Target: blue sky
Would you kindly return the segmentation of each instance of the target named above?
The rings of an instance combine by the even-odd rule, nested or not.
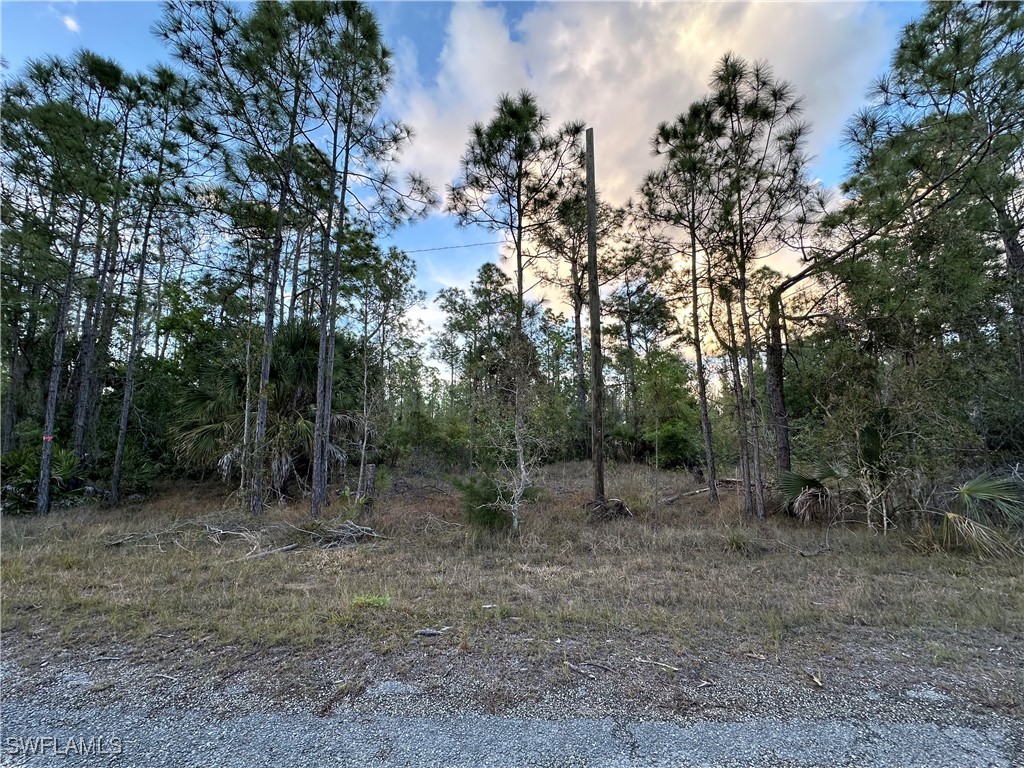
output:
[[[670,119],[703,93],[714,62],[728,50],[748,59],[766,59],[805,96],[806,114],[814,126],[809,150],[817,157],[812,172],[830,186],[842,181],[845,159],[839,138],[843,123],[861,104],[870,81],[884,70],[901,28],[923,10],[917,2],[691,3],[659,2],[459,3],[397,2],[372,3],[396,57],[396,80],[387,106],[415,129],[417,139],[406,155],[408,165],[426,174],[440,191],[455,175],[471,122],[487,120],[499,93],[528,88],[557,123],[580,118],[595,128],[598,184],[607,200],[622,204],[652,165],[647,141],[660,121]],[[0,6],[0,47],[11,71],[17,72],[28,58],[68,54],[80,46],[115,59],[128,69],[141,69],[170,57],[149,31],[162,12],[158,2],[23,2],[4,0]],[[432,295],[445,285],[466,286],[482,263],[499,258],[498,245],[424,251],[498,239],[484,230],[456,228],[452,219],[437,211],[428,220],[396,232],[390,241],[415,255],[420,269],[420,286]],[[429,306],[420,316],[431,325],[439,318]]]

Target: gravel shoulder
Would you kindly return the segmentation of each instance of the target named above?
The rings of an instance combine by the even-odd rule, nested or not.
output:
[[[736,637],[707,638],[703,651],[674,652],[658,637],[606,640],[607,648],[579,647],[570,639],[539,644],[509,639],[501,650],[466,650],[444,636],[416,637],[384,647],[368,641],[303,654],[273,648],[246,655],[219,648],[176,644],[173,638],[143,646],[62,647],[9,632],[4,635],[1,765],[10,766],[468,766],[954,766],[1024,766],[1024,677],[1019,636],[991,632],[945,638],[963,649],[952,664],[922,655],[917,640],[858,627],[838,637],[794,639],[777,657],[745,650]]]

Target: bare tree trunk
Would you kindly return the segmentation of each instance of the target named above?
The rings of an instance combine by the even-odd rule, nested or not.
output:
[[[361,498],[367,511],[371,511],[375,503],[377,492],[376,486],[377,472],[377,464],[368,464],[367,471],[364,494]]]
[[[744,493],[744,510],[746,514],[755,515],[753,490],[751,481],[752,477],[749,454],[749,434],[745,400],[743,388],[734,320],[731,301],[726,299],[726,309],[729,338],[728,358],[730,363],[731,375],[737,422],[737,429],[740,472]]]
[[[1006,254],[1011,294],[1011,311],[1015,326],[1018,363],[1018,377],[1024,382],[1024,246],[1020,238],[1020,228],[1011,215],[1003,208],[998,208],[997,215],[1001,236]]]
[[[110,311],[110,284],[113,279],[120,251],[120,230],[127,151],[129,146],[129,118],[131,109],[123,114],[124,124],[119,136],[120,140],[117,171],[114,180],[114,188],[107,241],[102,267],[98,274],[99,284],[96,296],[92,303],[91,323],[87,320],[85,331],[82,338],[79,359],[79,391],[75,402],[74,425],[74,450],[80,461],[85,457],[86,438],[94,433],[99,401],[96,378],[96,357],[97,345],[104,335],[105,312]]]
[[[692,223],[690,227],[691,241],[691,319],[694,344],[702,434],[704,440],[708,488],[710,500],[717,501],[719,497],[717,486],[717,472],[714,453],[712,426],[710,419],[707,391],[707,383],[702,350],[702,340],[699,316],[699,308],[696,233]]]
[[[626,345],[626,375],[627,411],[631,434],[634,438],[639,432],[638,388],[636,376],[636,353],[634,345],[632,315],[633,307],[632,303],[633,299],[632,295],[627,295],[626,316],[623,323]]]
[[[153,326],[154,350],[158,359],[163,360],[163,353],[160,342],[160,322],[162,318],[163,304],[163,293],[166,262],[166,255],[164,239],[161,235],[158,239],[157,249],[158,263],[153,310]]]
[[[332,197],[328,207],[326,224],[322,235],[320,303],[317,390],[314,433],[313,472],[311,495],[311,517],[317,517],[327,500],[330,471],[330,450],[336,337],[335,332],[335,316],[339,285],[340,261],[344,235],[347,229],[346,212],[351,154],[351,135],[355,112],[354,100],[350,99],[344,123],[334,122],[332,126],[332,153],[329,189]],[[339,221],[335,247],[330,248],[334,217],[337,211]],[[340,89],[335,100],[335,110],[339,111],[343,100]],[[340,146],[343,165],[339,178],[337,166]],[[333,196],[336,187],[340,190],[337,201]],[[344,126],[344,144],[340,144],[340,137]],[[354,69],[350,74],[350,79],[355,80]]]
[[[304,230],[300,228],[297,232],[296,237],[296,246],[295,257],[292,261],[291,288],[291,293],[288,300],[288,310],[287,317],[289,322],[295,321],[295,313],[297,296],[299,292],[300,258],[302,241],[304,237]]]
[[[57,312],[57,320],[54,335],[54,348],[44,420],[42,452],[36,510],[37,514],[42,515],[49,511],[49,494],[53,449],[53,439],[65,339],[67,330],[67,316],[73,291],[76,274],[78,252],[85,223],[85,210],[86,204],[84,199],[80,204],[70,250],[67,275]]]
[[[253,470],[252,463],[251,438],[252,426],[252,396],[253,392],[252,383],[252,327],[248,324],[246,333],[245,354],[245,378],[243,428],[242,443],[240,459],[240,477],[239,490],[243,494],[247,491]],[[252,306],[252,284],[249,288],[249,305]]]
[[[776,448],[776,466],[779,473],[792,471],[792,455],[789,424],[784,391],[784,347],[782,337],[782,296],[773,291],[769,298],[768,329],[768,339],[766,349],[766,393],[769,405],[770,422],[774,432]]]
[[[12,436],[17,417],[17,401],[23,387],[27,369],[27,362],[24,354],[19,351],[20,346],[16,326],[12,326],[8,333],[11,337],[8,342],[11,346],[11,355],[9,363],[9,373],[4,397],[2,423],[0,427],[0,453],[6,452],[12,448]]]
[[[269,410],[269,384],[275,326],[275,318],[277,281],[280,265],[280,255],[283,222],[280,215],[270,256],[269,273],[266,281],[264,319],[260,373],[258,389],[257,414],[253,444],[253,466],[247,506],[250,513],[255,516],[261,514],[266,507],[265,488],[265,476],[266,438]],[[283,210],[284,199],[278,201]],[[285,192],[282,188],[281,199],[285,197]]]
[[[81,326],[78,357],[77,363],[74,367],[74,375],[69,383],[75,393],[73,416],[73,449],[80,462],[85,456],[85,449],[84,445],[86,412],[92,368],[92,360],[98,321],[99,307],[105,292],[105,275],[103,252],[103,243],[105,238],[103,228],[104,214],[100,209],[97,222],[97,235],[93,260],[93,279],[98,280],[95,296],[85,297],[85,311]]]
[[[753,343],[749,312],[747,307],[746,276],[745,271],[741,274],[739,291],[741,318],[743,326],[749,413],[751,460],[752,477],[756,516],[762,521],[766,515],[766,510],[760,447],[760,419],[756,394],[756,388],[753,358]]]
[[[118,434],[111,481],[111,502],[118,503],[120,495],[120,487],[130,411],[134,393],[134,371],[142,336],[142,317],[145,306],[145,277],[149,245],[156,202],[154,200],[148,209],[143,233],[133,314],[132,328],[126,364],[124,391],[118,429]],[[162,161],[157,172],[157,179],[162,176]]]
[[[520,528],[520,516],[522,500],[529,484],[529,473],[526,460],[526,428],[524,412],[526,404],[521,402],[526,388],[526,370],[516,371],[517,382],[515,386],[515,415],[514,434],[516,458],[516,476],[511,503],[511,509],[513,520],[513,530],[517,532]]]
[[[284,245],[284,229],[289,198],[295,141],[298,130],[297,119],[302,88],[296,86],[289,116],[289,134],[284,146],[285,162],[280,181],[281,186],[276,205],[277,213],[264,300],[264,327],[256,422],[253,440],[253,470],[247,507],[252,515],[262,514],[266,504],[266,437],[268,421],[270,377],[275,329],[275,316],[278,283],[281,269],[281,257]]]
[[[369,369],[370,365],[367,329],[368,320],[364,317],[363,371],[362,386],[362,433],[360,443],[360,461],[357,488],[357,498],[361,498],[364,492],[365,473],[370,433],[370,404],[369,381]]]

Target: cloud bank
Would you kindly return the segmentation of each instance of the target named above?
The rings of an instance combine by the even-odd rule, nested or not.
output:
[[[409,167],[419,169],[440,189],[455,177],[471,123],[490,120],[498,94],[524,88],[534,93],[555,124],[581,119],[596,130],[598,187],[610,202],[623,203],[653,166],[648,141],[661,121],[670,120],[705,93],[712,67],[729,50],[748,60],[767,59],[778,76],[791,81],[805,99],[806,117],[814,124],[809,147],[812,154],[833,153],[842,124],[861,102],[869,81],[884,67],[893,36],[879,7],[861,3],[641,3],[637,4],[573,2],[533,5],[514,23],[502,7],[465,3],[452,4],[436,75],[427,81],[415,70],[416,50],[407,38],[397,44],[398,81],[391,96],[392,108],[416,130],[417,139],[405,158]]]

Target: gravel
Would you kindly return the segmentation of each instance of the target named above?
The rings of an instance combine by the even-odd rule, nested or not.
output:
[[[895,768],[1007,768],[1024,766],[1024,724],[1016,704],[1006,708],[985,704],[982,685],[924,669],[879,675],[877,667],[830,676],[822,687],[804,669],[742,657],[671,674],[623,659],[606,661],[619,673],[561,674],[540,682],[524,659],[477,660],[429,648],[369,661],[355,678],[341,660],[326,659],[308,674],[321,682],[314,695],[273,696],[264,687],[273,667],[266,663],[221,677],[132,658],[129,651],[86,659],[66,655],[24,666],[10,661],[0,666],[4,696],[0,765],[7,766],[318,766],[404,766],[448,768],[502,766],[891,766]],[[1014,683],[1019,679],[1017,665],[992,669]]]

